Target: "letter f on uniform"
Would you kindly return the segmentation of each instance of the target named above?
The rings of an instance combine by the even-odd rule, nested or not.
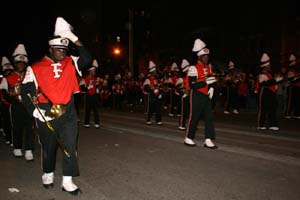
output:
[[[61,66],[61,64],[59,63],[55,63],[50,65],[54,67],[53,70],[54,74],[54,78],[60,78],[60,76],[59,72],[60,72],[64,71],[56,67]]]

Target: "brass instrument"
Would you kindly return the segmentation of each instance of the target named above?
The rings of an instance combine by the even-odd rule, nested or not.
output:
[[[104,79],[103,78],[97,77],[96,80],[96,85],[99,85],[103,83],[104,81]]]
[[[8,94],[11,96],[15,96],[16,97],[20,95],[21,91],[21,84],[17,83],[19,84],[15,84],[14,86],[8,88]]]
[[[42,117],[46,125],[51,132],[54,136],[59,146],[66,156],[69,158],[71,157],[65,146],[63,144],[56,133],[54,128],[49,121],[47,121],[45,117],[41,111],[39,106],[38,105],[36,100],[32,97],[30,96],[32,95],[28,94],[27,95],[36,109],[37,109],[39,113]],[[57,109],[57,105],[55,108],[54,106],[54,112],[55,112],[60,109],[55,110],[56,107]],[[59,109],[60,106],[58,106]],[[51,114],[51,111],[50,112]]]
[[[153,93],[156,95],[158,95],[160,90],[160,86],[158,85],[154,85],[153,89]]]
[[[55,118],[58,118],[63,115],[66,111],[66,105],[60,104],[55,104],[57,105],[52,105],[52,107],[50,109],[49,117],[57,119]]]

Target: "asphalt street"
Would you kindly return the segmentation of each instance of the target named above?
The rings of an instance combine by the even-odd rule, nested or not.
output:
[[[225,115],[220,112],[215,113],[215,124],[217,135],[216,144],[220,146],[218,150],[211,150],[203,147],[203,123],[199,124],[196,137],[197,147],[188,147],[183,144],[185,132],[178,129],[178,117],[163,116],[164,125],[146,125],[146,116],[140,111],[136,112],[116,111],[103,108],[100,112],[101,129],[83,128],[82,119],[83,113],[81,113],[79,125],[78,154],[81,175],[73,180],[84,192],[79,196],[75,197],[61,191],[61,151],[57,151],[57,162],[55,176],[55,186],[51,189],[46,189],[42,186],[41,179],[40,145],[36,144],[35,158],[34,162],[26,162],[24,158],[14,158],[12,154],[12,148],[4,144],[3,137],[0,142],[0,163],[1,167],[0,176],[0,200],[27,200],[43,199],[48,200],[73,199],[96,200],[198,200],[206,199],[217,200],[300,200],[300,145],[299,120],[281,120],[280,132],[264,131],[257,131],[255,127],[255,113],[251,112],[242,113],[238,115]],[[17,191],[9,191],[9,189],[17,189]]]

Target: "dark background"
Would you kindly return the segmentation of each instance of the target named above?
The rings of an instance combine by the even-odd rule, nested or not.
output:
[[[194,56],[191,51],[195,38],[201,38],[210,49],[212,58],[220,65],[226,65],[228,61],[232,60],[243,68],[248,69],[257,64],[262,53],[267,52],[277,66],[284,65],[287,57],[292,51],[299,55],[300,16],[299,3],[291,0],[279,2],[259,1],[241,1],[237,2],[223,1],[184,1],[180,2],[168,1],[120,1],[87,0],[83,1],[42,1],[38,3],[33,1],[9,2],[7,6],[2,6],[1,19],[1,26],[0,55],[10,56],[18,43],[24,43],[31,62],[37,60],[47,52],[47,41],[53,32],[56,16],[62,16],[74,27],[74,31],[90,50],[95,58],[105,65],[128,64],[128,21],[129,9],[133,11],[134,21],[133,25],[134,35],[134,65],[143,65],[142,58],[147,59],[152,58],[161,64],[168,64],[173,61],[180,60],[184,57],[192,60]],[[120,46],[123,51],[121,57],[116,64],[111,49],[116,45]],[[120,44],[115,40],[118,35],[121,39]]]

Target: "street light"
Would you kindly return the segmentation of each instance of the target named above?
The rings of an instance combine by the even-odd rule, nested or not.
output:
[[[119,56],[121,52],[120,48],[117,47],[113,49],[113,53],[114,55]]]

